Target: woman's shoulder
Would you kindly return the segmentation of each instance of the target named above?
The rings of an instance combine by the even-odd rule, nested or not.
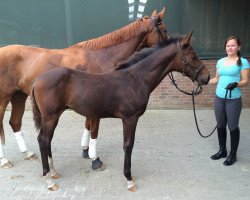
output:
[[[241,57],[241,61],[245,63],[249,61],[246,59],[247,58]]]
[[[250,66],[248,60],[245,58],[241,57],[242,67],[246,68],[250,68]]]
[[[220,58],[217,62],[217,65],[219,65],[223,63],[224,63],[224,62],[226,58],[227,57],[222,57],[224,58]]]

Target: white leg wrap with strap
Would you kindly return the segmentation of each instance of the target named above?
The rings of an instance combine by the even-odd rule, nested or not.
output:
[[[96,155],[97,155],[96,151],[97,153],[96,149],[97,143],[97,139],[93,139],[91,138],[89,142],[89,156],[92,160],[93,159],[97,157]]]
[[[16,140],[18,144],[19,148],[21,152],[26,152],[27,150],[27,146],[24,140],[23,136],[23,132],[21,131],[13,133],[15,134]]]
[[[88,130],[85,128],[82,136],[81,145],[82,146],[86,148],[89,146],[90,137],[90,133],[89,130]]]

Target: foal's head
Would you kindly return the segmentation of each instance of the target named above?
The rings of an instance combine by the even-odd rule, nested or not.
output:
[[[209,72],[206,68],[205,66],[198,57],[191,45],[190,42],[192,35],[192,31],[191,33],[184,37],[176,39],[176,45],[178,50],[176,58],[174,61],[173,67],[173,71],[177,71],[182,73],[184,76],[188,76],[192,81],[197,81],[199,85],[203,85],[208,83],[210,76]]]
[[[148,47],[152,46],[159,43],[159,42],[163,42],[167,40],[168,40],[167,30],[166,26],[163,22],[163,17],[165,12],[165,8],[164,7],[162,11],[158,13],[155,10],[152,14],[151,17],[146,16],[139,20],[145,21],[144,22],[147,29],[147,33],[148,31],[149,33],[146,38],[142,47],[140,48]]]

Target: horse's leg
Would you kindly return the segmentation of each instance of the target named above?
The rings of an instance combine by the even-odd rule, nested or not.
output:
[[[123,147],[125,155],[124,164],[124,175],[126,179],[128,184],[127,188],[131,191],[137,191],[137,186],[136,188],[135,182],[132,178],[131,173],[131,158],[133,146],[134,144],[135,132],[138,120],[138,118],[132,118],[128,119],[123,119],[123,134],[124,140]]]
[[[51,150],[51,141],[53,137],[54,131],[55,128],[58,122],[58,117],[56,120],[54,119],[42,123],[42,127],[38,136],[38,141],[40,149],[42,162],[43,170],[43,176],[44,176],[48,186],[48,189],[54,191],[58,189],[58,186],[53,182],[52,178],[57,178],[59,177],[57,172],[55,170],[53,164],[53,162]]]
[[[8,160],[5,156],[4,154],[3,145],[5,141],[4,132],[3,122],[4,114],[5,111],[9,101],[7,99],[1,98],[0,99],[0,164],[1,168],[7,169],[13,167],[13,165]]]
[[[49,145],[49,156],[48,158],[49,166],[51,174],[51,178],[56,179],[58,179],[60,177],[58,173],[55,169],[53,164],[53,160],[51,148],[51,142]],[[52,141],[53,135],[50,136],[52,136],[50,140],[51,141]],[[54,131],[53,132],[54,134]]]
[[[31,160],[36,159],[36,154],[31,151],[28,150],[26,143],[23,136],[23,131],[21,130],[22,122],[22,118],[24,113],[25,107],[25,103],[28,96],[25,93],[21,92],[16,92],[12,97],[11,102],[12,106],[11,115],[9,122],[10,126],[11,126],[15,136],[19,149],[21,152],[26,154],[26,159]]]
[[[89,159],[89,155],[88,154],[89,149],[90,133],[90,129],[91,123],[89,118],[86,118],[85,125],[85,129],[84,129],[81,141],[81,145],[83,148],[82,157],[88,159]]]
[[[90,120],[91,125],[90,128],[90,135],[91,135],[89,143],[89,156],[92,160],[92,169],[95,170],[101,171],[105,169],[105,167],[97,155],[97,149],[96,151],[97,141],[98,133],[100,120],[99,118],[95,118]]]

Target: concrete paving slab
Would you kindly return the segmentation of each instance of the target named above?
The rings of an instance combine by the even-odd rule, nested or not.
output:
[[[238,160],[233,166],[227,167],[223,165],[223,159],[216,161],[211,160],[210,156],[218,150],[218,143],[216,134],[206,139],[200,137],[196,129],[192,110],[148,110],[140,119],[137,127],[135,143],[132,156],[132,173],[136,178],[138,192],[128,192],[123,176],[123,162],[124,156],[122,146],[122,124],[120,119],[101,119],[98,141],[98,154],[107,168],[103,171],[99,172],[91,170],[91,161],[82,159],[80,141],[85,118],[71,111],[65,111],[61,117],[52,142],[52,150],[55,167],[62,177],[56,181],[60,190],[52,192],[47,190],[47,186],[41,175],[42,169],[38,144],[31,111],[25,111],[23,123],[23,128],[28,146],[39,156],[37,160],[29,161],[24,159],[24,155],[20,153],[13,134],[8,123],[10,111],[6,112],[4,122],[6,141],[4,148],[6,157],[15,165],[10,169],[0,169],[0,200],[84,200],[91,200],[95,199],[106,200],[114,199],[173,200],[245,200],[250,199],[250,125],[249,121],[250,115],[250,109],[243,109],[240,122],[241,136],[238,154]],[[199,120],[200,128],[204,134],[208,134],[215,125],[214,114],[212,110],[198,110],[197,115]],[[228,138],[228,148],[230,143]]]

